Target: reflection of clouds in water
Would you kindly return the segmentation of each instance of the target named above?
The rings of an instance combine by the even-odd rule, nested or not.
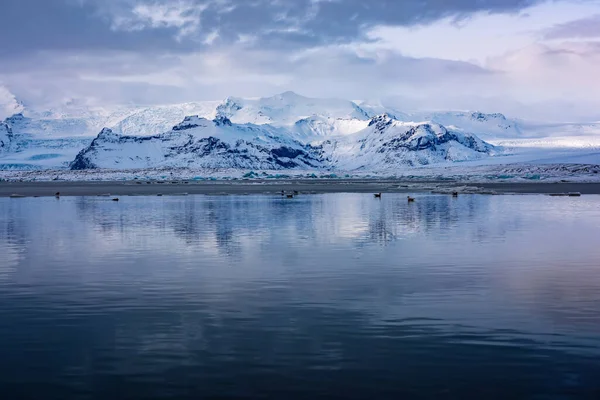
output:
[[[588,240],[597,230],[594,198],[580,198],[578,210],[569,209],[545,196],[460,196],[457,200],[447,196],[419,195],[416,203],[408,204],[405,195],[387,195],[377,201],[369,194],[330,194],[313,196],[300,196],[292,201],[274,196],[252,196],[126,197],[118,204],[99,198],[26,199],[22,202],[2,203],[7,217],[1,220],[0,248],[13,249],[0,256],[5,265],[15,265],[15,254],[20,254],[16,272],[33,283],[62,281],[63,285],[112,281],[115,286],[127,280],[162,290],[163,297],[170,290],[218,294],[235,304],[241,292],[282,285],[282,296],[341,306],[366,314],[375,313],[374,318],[405,318],[415,309],[436,317],[460,319],[466,310],[485,321],[485,311],[500,314],[510,322],[509,306],[518,304],[526,290],[577,293],[577,287],[589,285],[585,298],[597,300],[592,288],[600,288],[600,282],[581,276],[590,275],[578,267],[575,272],[548,275],[548,270],[521,265],[524,259],[540,266],[557,257],[565,247],[566,234],[579,239],[573,245],[584,262],[593,253]],[[559,207],[564,216],[563,226],[577,225],[577,229],[558,234],[547,229],[556,221],[554,207]],[[577,307],[577,296],[560,295],[567,307]],[[557,302],[541,301],[538,307],[556,307]],[[417,308],[434,303],[439,310]],[[445,297],[453,300],[444,305]]]

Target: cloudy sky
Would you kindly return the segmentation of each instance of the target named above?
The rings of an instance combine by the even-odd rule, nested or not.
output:
[[[157,104],[220,99],[230,95],[246,97],[267,96],[290,89],[307,96],[381,100],[405,109],[475,109],[531,118],[600,120],[600,0],[539,1],[535,0],[4,0],[0,10],[0,110],[15,110],[15,97],[34,108],[54,107],[67,102],[95,105],[130,103]]]

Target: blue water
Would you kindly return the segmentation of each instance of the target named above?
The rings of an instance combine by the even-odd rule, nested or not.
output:
[[[408,204],[404,195],[386,195],[380,200],[361,194],[302,195],[292,200],[263,196],[122,197],[118,204],[105,198],[62,198],[0,199],[0,395],[2,399],[137,398],[354,398],[359,399],[416,398],[541,399],[600,398],[600,196],[557,198],[542,196],[449,196],[418,195],[416,203]]]

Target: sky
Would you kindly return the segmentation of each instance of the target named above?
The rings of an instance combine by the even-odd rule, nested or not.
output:
[[[0,8],[0,118],[24,107],[42,109],[73,105],[108,106],[118,104],[163,104],[222,99],[228,96],[251,97],[268,96],[290,90],[306,96],[376,101],[408,111],[425,110],[478,110],[486,112],[502,112],[514,117],[554,120],[600,120],[600,0],[158,0],[2,0]]]

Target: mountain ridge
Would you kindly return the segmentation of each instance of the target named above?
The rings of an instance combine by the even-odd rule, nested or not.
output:
[[[445,127],[435,124],[408,124],[394,119],[387,115],[373,117],[366,128],[354,134],[310,143],[298,141],[291,130],[266,124],[236,124],[226,117],[221,115],[211,120],[197,116],[190,116],[167,132],[150,136],[127,136],[118,134],[107,128],[103,129],[87,148],[81,151],[70,166],[73,170],[103,168],[117,169],[122,168],[174,167],[255,169],[262,170],[301,169],[356,169],[365,168],[366,157],[371,159],[367,166],[376,169],[478,159],[492,155],[495,148],[472,135],[449,131]]]

